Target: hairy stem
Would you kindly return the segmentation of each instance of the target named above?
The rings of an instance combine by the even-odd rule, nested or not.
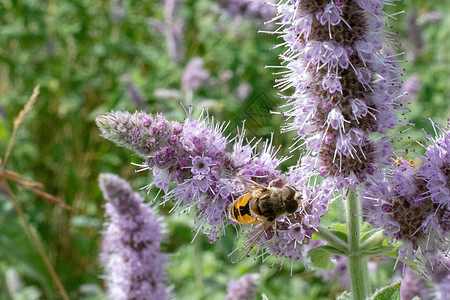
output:
[[[360,300],[365,299],[369,294],[369,286],[367,264],[367,259],[360,251],[361,207],[359,199],[354,190],[349,190],[346,198],[345,198],[347,210],[346,211],[348,236],[349,242],[349,253],[347,261],[352,297],[355,300]]]

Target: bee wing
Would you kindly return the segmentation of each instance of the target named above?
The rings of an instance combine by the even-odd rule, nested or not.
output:
[[[246,257],[249,257],[249,254],[256,244],[261,237],[264,232],[261,230],[257,235],[250,239],[246,239],[245,241],[239,243],[240,238],[237,241],[237,245],[233,251],[227,256],[229,256],[232,263],[235,264],[241,261]]]
[[[247,233],[247,235],[244,242],[239,242],[243,239],[239,238],[237,239],[236,244],[237,245],[233,251],[228,255],[232,263],[235,264],[241,261],[246,257],[249,257],[249,254],[251,251],[266,233],[270,228],[272,226],[272,222],[268,222],[261,225],[258,231],[254,234]]]

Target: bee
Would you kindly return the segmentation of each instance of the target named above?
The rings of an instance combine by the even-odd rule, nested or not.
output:
[[[240,197],[228,206],[228,217],[237,223],[244,224],[254,224],[259,227],[259,231],[254,235],[248,238],[245,242],[240,245],[229,255],[233,263],[237,263],[247,256],[252,249],[264,235],[270,240],[272,229],[276,230],[275,225],[275,220],[284,214],[294,213],[298,208],[301,202],[301,194],[292,186],[287,184],[282,187],[273,187],[274,183],[280,181],[280,179],[271,181],[267,187],[250,180],[242,179],[255,187],[246,194]]]

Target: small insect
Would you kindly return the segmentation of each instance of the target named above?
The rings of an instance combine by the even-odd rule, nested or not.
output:
[[[402,158],[397,158],[393,165],[396,167],[401,166],[399,165],[403,165],[403,163]],[[412,159],[408,159],[405,161],[407,161],[412,169],[415,169],[415,164],[413,160]]]
[[[369,260],[369,261],[376,262],[382,262],[387,260],[383,258],[378,256],[373,256],[375,257],[371,257]]]
[[[294,213],[298,208],[301,202],[301,194],[292,186],[287,184],[282,187],[273,187],[274,183],[280,181],[280,179],[271,181],[267,187],[250,180],[242,179],[255,187],[250,192],[242,196],[229,205],[228,210],[228,214],[229,218],[238,223],[243,224],[255,224],[261,228],[256,234],[248,238],[245,242],[240,245],[230,254],[232,262],[236,263],[242,260],[252,249],[264,235],[269,239],[271,235],[271,230],[275,229],[275,220],[282,215],[288,213]]]

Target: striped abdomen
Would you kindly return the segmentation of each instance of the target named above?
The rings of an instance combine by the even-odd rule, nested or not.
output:
[[[250,201],[252,198],[252,193],[248,193],[238,198],[234,203],[230,204],[229,211],[229,215],[235,222],[249,224],[253,224],[258,222],[258,220],[252,216],[252,214],[250,208]]]

